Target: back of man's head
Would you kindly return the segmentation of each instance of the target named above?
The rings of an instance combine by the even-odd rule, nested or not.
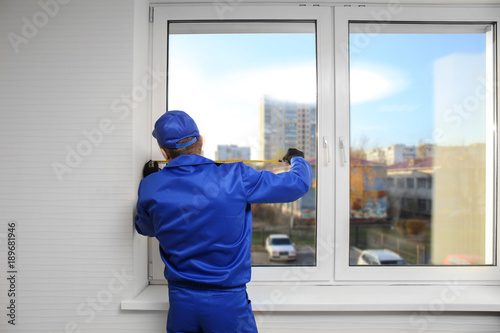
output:
[[[153,136],[157,139],[159,146],[165,150],[171,159],[172,159],[182,154],[201,154],[202,144],[198,128],[194,120],[184,111],[175,110],[173,111],[169,111],[164,114],[156,121],[153,133]]]

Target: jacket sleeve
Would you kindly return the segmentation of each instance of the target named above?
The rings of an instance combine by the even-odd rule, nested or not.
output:
[[[252,168],[248,168],[244,179],[247,192],[248,203],[268,203],[291,202],[297,200],[308,192],[313,178],[311,165],[303,157],[293,157],[291,161],[291,167],[290,171],[277,174],[267,171],[258,171]]]
[[[141,196],[141,189],[142,181],[139,187],[139,194],[137,204],[137,213],[134,220],[136,230],[139,233],[146,236],[153,237],[155,236],[155,233],[153,223],[150,218],[148,213],[143,206],[143,196]]]

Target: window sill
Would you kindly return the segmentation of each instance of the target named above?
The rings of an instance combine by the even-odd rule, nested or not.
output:
[[[439,313],[447,311],[458,312],[500,312],[500,286],[465,286],[449,285],[415,286],[305,286],[275,284],[277,285],[248,285],[248,291],[252,304],[253,310],[257,312],[280,311],[320,312],[337,311],[376,311],[381,312],[388,311],[392,312],[403,311],[427,311],[433,313]],[[149,285],[134,299],[121,301],[122,310],[166,311],[169,307],[168,298],[168,287],[164,285]]]

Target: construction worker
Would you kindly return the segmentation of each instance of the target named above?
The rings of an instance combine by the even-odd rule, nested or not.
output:
[[[196,122],[184,111],[168,111],[156,121],[153,133],[168,164],[162,169],[143,178],[139,187],[135,228],[141,235],[158,238],[160,254],[165,265],[164,274],[169,286],[169,311],[167,321],[167,332],[211,332],[216,333],[239,332],[257,332],[255,320],[245,287],[251,278],[251,236],[252,226],[251,203],[270,203],[295,201],[308,192],[312,179],[311,165],[303,158],[304,154],[296,149],[289,149],[283,160],[291,165],[290,171],[277,174],[267,171],[258,171],[240,162],[220,164],[201,156],[202,142]]]

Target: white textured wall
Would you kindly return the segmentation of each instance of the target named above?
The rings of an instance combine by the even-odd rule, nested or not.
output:
[[[147,101],[138,95],[134,99],[138,104],[133,111],[127,103],[131,94],[140,92],[144,77],[148,75],[144,65],[147,61],[146,19],[147,1],[139,0],[0,0],[0,332],[152,332],[162,332],[165,324],[165,313],[157,311],[120,311],[120,300],[132,298],[142,286],[145,276],[133,278],[134,270],[143,270],[145,266],[140,255],[133,253],[133,246],[144,242],[144,238],[135,236],[132,227],[133,209],[142,158],[146,156],[148,139],[142,139],[143,133],[147,133]],[[261,332],[499,332],[500,320],[496,314],[441,314],[437,316],[420,316],[415,323],[411,313],[256,313]],[[8,223],[15,223],[16,244],[14,273],[8,273],[7,252]],[[16,326],[8,324],[9,300],[15,300]],[[15,274],[15,297],[8,296],[10,284],[6,278]]]
[[[17,1],[1,0],[0,5],[0,212],[0,232],[5,236],[8,222],[16,222],[16,326],[7,324],[6,305],[11,299],[4,290],[10,286],[3,277],[7,270],[5,238],[1,238],[0,255],[1,288],[0,299],[0,332],[71,332],[81,330],[87,332],[111,332],[120,329],[128,330],[132,315],[118,311],[121,299],[132,295],[133,286],[132,235],[132,194],[135,190],[132,177],[132,115],[113,111],[114,101],[131,92],[133,76],[133,1],[65,0]]]

